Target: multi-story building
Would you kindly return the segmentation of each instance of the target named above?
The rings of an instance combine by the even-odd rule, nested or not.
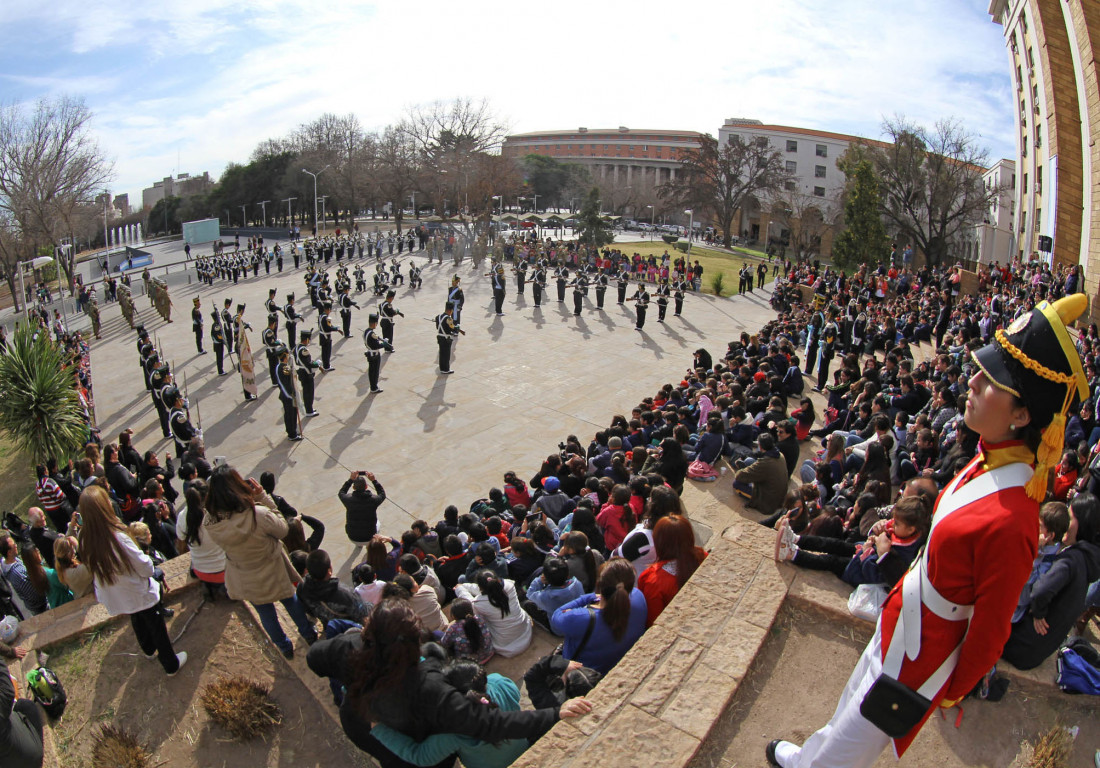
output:
[[[1094,0],[991,0],[988,11],[994,22],[1002,26],[1010,59],[1011,76],[1014,84],[1018,162],[1015,181],[1015,255],[1025,259],[1035,254],[1059,264],[1084,265],[1086,290],[1094,298],[1091,309],[1094,319],[1100,316],[1096,300],[1100,270],[1100,67],[1100,5]]]
[[[192,176],[186,173],[167,177],[160,181],[154,182],[152,186],[143,190],[142,196],[144,209],[149,210],[158,202],[166,197],[188,197],[208,191],[213,187],[213,181],[207,171],[200,176]]]
[[[1003,158],[982,174],[986,190],[1002,189],[1002,193],[992,200],[982,222],[978,224],[973,235],[973,241],[967,240],[965,258],[985,264],[996,262],[1003,264],[1010,262],[1016,254],[1016,232],[1014,227],[1016,175],[1016,162]]]
[[[637,130],[621,126],[617,129],[590,129],[583,127],[568,131],[543,131],[506,136],[502,150],[503,155],[518,160],[529,154],[549,156],[561,161],[586,166],[597,184],[625,187],[636,185],[654,187],[675,178],[682,151],[699,147],[702,134],[694,131],[668,130]]]

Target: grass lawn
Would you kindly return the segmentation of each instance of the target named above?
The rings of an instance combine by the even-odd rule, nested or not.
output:
[[[34,473],[28,459],[17,452],[9,440],[0,440],[0,511],[12,511],[25,519],[28,507],[36,504],[34,489]]]
[[[691,264],[697,259],[704,269],[702,287],[704,293],[714,293],[713,281],[716,274],[723,273],[723,282],[722,295],[728,296],[737,291],[737,273],[746,262],[755,267],[758,259],[749,256],[735,255],[698,245],[693,245],[688,256]],[[674,260],[678,252],[670,245],[656,238],[653,242],[631,242],[615,243],[611,245],[630,255],[637,253],[646,258],[651,255],[659,257],[667,251]],[[772,280],[770,267],[765,285]]]

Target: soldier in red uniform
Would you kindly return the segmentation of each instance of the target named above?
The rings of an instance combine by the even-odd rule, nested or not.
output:
[[[1087,297],[1079,293],[1052,304],[1045,302],[996,333],[993,342],[972,355],[978,371],[970,380],[965,417],[967,425],[981,435],[978,454],[944,489],[937,501],[926,551],[888,595],[877,629],[847,684],[832,719],[800,747],[787,741],[772,740],[765,753],[770,764],[784,768],[861,768],[872,765],[892,739],[899,758],[936,707],[954,707],[997,661],[1010,632],[1010,619],[1038,548],[1038,505],[1045,497],[1049,475],[1061,456],[1066,415],[1075,402],[1089,397],[1088,382],[1067,326],[1087,309]]]

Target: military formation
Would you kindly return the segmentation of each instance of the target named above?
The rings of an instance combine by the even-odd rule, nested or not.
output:
[[[334,371],[333,335],[351,338],[354,314],[363,307],[363,297],[378,300],[362,333],[370,395],[379,394],[382,356],[396,352],[397,324],[406,317],[397,304],[397,285],[414,291],[422,287],[422,265],[407,257],[413,253],[442,261],[442,254],[470,252],[475,264],[491,251],[487,238],[473,239],[468,245],[447,234],[429,235],[421,228],[403,233],[354,233],[281,243],[268,250],[260,238],[250,239],[244,251],[218,243],[212,254],[194,259],[199,281],[209,287],[236,285],[240,279],[283,271],[291,262],[302,273],[304,292],[269,290],[264,306],[266,321],[261,332],[268,384],[278,391],[288,441],[304,440],[303,419],[318,415],[315,405],[317,374]],[[498,237],[492,247],[488,279],[495,314],[503,317],[509,280],[504,259],[508,259],[517,294],[523,296],[529,284],[536,313],[552,295],[551,282],[559,304],[567,304],[567,292],[572,289],[572,314],[579,318],[586,310],[604,312],[607,290],[614,287],[618,306],[633,304],[637,330],[643,330],[651,301],[657,302],[658,322],[665,322],[669,303],[679,317],[691,281],[679,270],[656,282],[653,299],[641,274],[633,273],[628,260],[595,258],[562,243],[518,243]],[[209,340],[218,376],[240,373],[244,401],[257,400],[257,375],[247,332],[253,328],[245,319],[246,305],[226,296],[204,313],[201,299],[195,296],[191,316],[197,355],[206,355]],[[186,393],[181,391],[155,342],[138,322],[132,295],[124,284],[117,290],[121,311],[128,324],[139,331],[138,349],[145,381],[165,437],[172,437],[179,451],[199,430],[192,426]],[[454,274],[443,302],[443,311],[429,319],[436,327],[439,375],[451,375],[454,344],[465,333],[460,324],[465,301],[461,278]],[[170,322],[172,304],[164,282],[152,277],[145,279],[151,302],[161,317]],[[88,311],[98,338],[99,307],[93,303]],[[316,313],[308,328],[303,311]]]

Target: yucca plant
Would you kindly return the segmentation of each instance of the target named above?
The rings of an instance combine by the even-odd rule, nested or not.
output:
[[[92,752],[92,768],[152,768],[154,755],[146,749],[136,736],[123,728],[105,724],[95,739]]]
[[[0,356],[0,432],[35,463],[43,462],[51,456],[63,460],[79,450],[85,439],[87,430],[75,385],[75,375],[71,361],[63,349],[51,340],[46,330],[37,331],[28,323],[19,325],[9,341],[8,353]]]
[[[716,272],[712,278],[711,285],[712,290],[715,296],[720,297],[723,295],[724,285],[724,273],[720,271]]]
[[[205,686],[200,693],[200,700],[204,708],[213,721],[227,730],[237,739],[246,740],[259,735],[282,722],[282,716],[278,705],[271,699],[269,687],[239,675],[223,677]]]

